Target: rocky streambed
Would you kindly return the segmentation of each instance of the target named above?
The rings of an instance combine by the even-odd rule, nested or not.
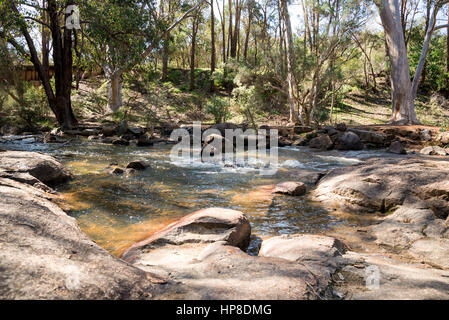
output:
[[[255,200],[259,195],[265,200],[274,192],[300,194],[320,204],[328,214],[337,216],[349,214],[365,218],[363,225],[346,224],[341,229],[324,229],[318,234],[289,234],[261,239],[260,250],[250,255],[245,252],[251,242],[251,220],[245,211],[223,208],[202,209],[186,215],[137,242],[116,257],[99,246],[81,231],[75,219],[67,215],[57,204],[61,196],[52,188],[71,177],[67,169],[52,157],[35,152],[1,151],[0,156],[0,297],[14,299],[311,299],[449,299],[449,251],[448,212],[449,188],[447,184],[449,169],[447,158],[410,155],[393,155],[374,158],[348,166],[312,172],[300,169],[288,174],[291,182],[277,186],[261,186],[240,196]],[[373,269],[380,285],[374,288],[366,285]]]

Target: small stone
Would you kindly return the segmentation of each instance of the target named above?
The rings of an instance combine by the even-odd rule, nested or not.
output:
[[[131,168],[127,168],[126,170],[126,174],[128,175],[132,175],[137,173],[137,171],[135,169]]]
[[[429,129],[425,129],[420,132],[420,136],[421,140],[426,141],[430,141],[432,139],[431,135],[431,131]]]
[[[112,144],[115,145],[124,145],[126,146],[130,144],[129,141],[122,138],[117,138],[113,140],[112,139]]]
[[[449,143],[449,132],[443,132],[441,133],[437,136],[436,140],[440,142],[444,145],[448,145]]]
[[[446,150],[438,146],[429,146],[422,149],[421,149],[420,153],[424,155],[437,155],[444,156],[447,154]]]
[[[110,172],[110,174],[116,175],[120,175],[124,173],[124,170],[121,168],[117,167],[113,169]]]
[[[276,185],[273,191],[273,193],[284,194],[294,196],[301,196],[305,194],[307,189],[304,183],[298,182],[294,182],[288,181],[290,182],[283,182]]]
[[[149,166],[146,162],[138,160],[137,160],[129,163],[126,168],[128,169],[143,170],[144,170],[149,167]]]

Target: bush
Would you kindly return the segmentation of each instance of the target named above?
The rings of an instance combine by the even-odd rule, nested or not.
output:
[[[167,81],[177,85],[181,84],[184,80],[185,77],[182,71],[178,69],[173,69],[169,68],[167,74]]]
[[[238,63],[233,60],[229,60],[226,64],[221,63],[216,70],[212,76],[214,83],[217,88],[226,90],[231,91],[234,87],[234,79],[238,72],[239,68]]]
[[[47,99],[42,87],[35,87],[29,83],[23,82],[18,90],[10,89],[11,91],[17,99],[17,100],[5,95],[3,96],[2,109],[1,111],[7,116],[8,122],[27,131],[31,131],[43,125],[48,126],[52,123],[48,121],[49,115],[49,111]]]
[[[225,122],[232,117],[232,115],[229,110],[229,103],[228,103],[223,99],[218,97],[214,97],[211,101],[211,103],[207,105],[206,110],[206,112],[210,114],[214,117],[215,123],[223,123]]]

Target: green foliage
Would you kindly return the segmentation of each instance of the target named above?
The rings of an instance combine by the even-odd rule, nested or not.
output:
[[[206,107],[206,112],[212,115],[214,118],[215,123],[223,123],[225,122],[232,117],[232,115],[229,109],[229,102],[222,98],[218,97],[214,97],[211,101]]]
[[[85,32],[94,43],[90,42],[89,51],[98,63],[105,65],[112,69],[134,66],[136,62],[140,62],[141,55],[146,48],[151,45],[158,46],[155,42],[162,26],[161,21],[157,20],[154,15],[155,7],[155,2],[151,0],[138,1],[132,0],[105,0],[101,1],[87,0],[80,1],[81,16],[90,23],[86,25]]]
[[[178,85],[180,84],[184,81],[185,77],[181,69],[173,69],[169,68],[167,74],[167,81]]]
[[[434,34],[431,41],[425,67],[425,80],[420,87],[422,89],[436,91],[442,91],[447,90],[446,85],[447,78],[448,76],[445,71],[446,57],[446,37],[439,34]],[[413,77],[420,58],[424,39],[424,22],[411,30],[411,34],[409,42],[409,48],[408,52],[410,64],[411,74]]]
[[[220,89],[230,91],[234,88],[234,79],[238,72],[239,68],[239,65],[234,59],[229,59],[226,64],[222,63],[217,68],[212,76],[215,86]]]
[[[54,122],[49,120],[49,110],[45,93],[42,87],[35,88],[31,83],[22,83],[23,87],[18,91],[11,92],[19,101],[5,95],[3,97],[2,111],[10,115],[9,122],[23,129],[32,131],[37,128],[43,126],[52,127]]]
[[[255,86],[239,86],[239,87],[233,90],[233,97],[243,113],[247,113],[249,109],[249,111],[254,113],[258,105],[259,97],[256,90]]]

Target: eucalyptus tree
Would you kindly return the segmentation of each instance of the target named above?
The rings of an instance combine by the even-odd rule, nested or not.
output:
[[[113,111],[117,111],[122,104],[122,78],[123,70],[127,70],[139,62],[141,53],[149,46],[155,46],[162,26],[158,23],[159,19],[155,15],[155,2],[151,0],[138,1],[134,0],[84,0],[81,8],[82,24],[82,31],[90,42],[90,54],[94,60],[104,71],[108,86],[108,106]]]
[[[54,0],[39,1],[35,0],[1,0],[0,5],[0,14],[2,18],[0,28],[0,36],[12,46],[15,50],[32,63],[38,74],[46,94],[49,106],[55,115],[59,124],[64,127],[71,128],[77,125],[77,120],[72,110],[71,102],[72,64],[72,39],[74,27],[71,7],[77,3],[73,0],[62,1]],[[52,45],[52,56],[54,65],[55,77],[54,87],[52,84],[46,63],[39,56],[37,46],[32,37],[32,31],[40,27],[50,32]],[[48,19],[41,19],[44,11]]]
[[[290,122],[300,122],[304,123],[304,118],[300,119],[298,115],[297,110],[300,106],[298,102],[298,87],[296,75],[296,59],[294,51],[292,30],[290,18],[287,5],[287,0],[280,0],[280,7],[283,23],[285,26],[286,50],[287,52],[287,72],[288,94],[288,98],[290,109]],[[304,114],[302,110],[300,110],[300,115]]]
[[[185,12],[175,19],[173,23],[168,26],[165,19],[157,15],[156,4],[154,0],[89,0],[85,0],[81,12],[83,19],[83,31],[92,44],[94,49],[92,53],[93,57],[104,70],[108,85],[108,106],[113,111],[117,111],[122,105],[122,78],[123,74],[145,60],[154,50],[159,48],[163,39],[167,37],[171,30],[197,10],[204,0],[200,0],[193,6],[186,3],[180,6]]]
[[[392,108],[392,115],[390,122],[394,124],[419,124],[415,110],[415,100],[417,93],[419,83],[424,67],[429,48],[431,38],[435,30],[448,27],[448,24],[436,26],[436,20],[438,13],[443,6],[449,2],[448,0],[436,0],[428,2],[429,17],[426,30],[420,58],[412,81],[410,78],[410,66],[407,51],[406,40],[402,21],[401,8],[401,4],[399,0],[375,0],[375,3],[379,10],[380,17],[384,28],[385,36],[391,68]]]

